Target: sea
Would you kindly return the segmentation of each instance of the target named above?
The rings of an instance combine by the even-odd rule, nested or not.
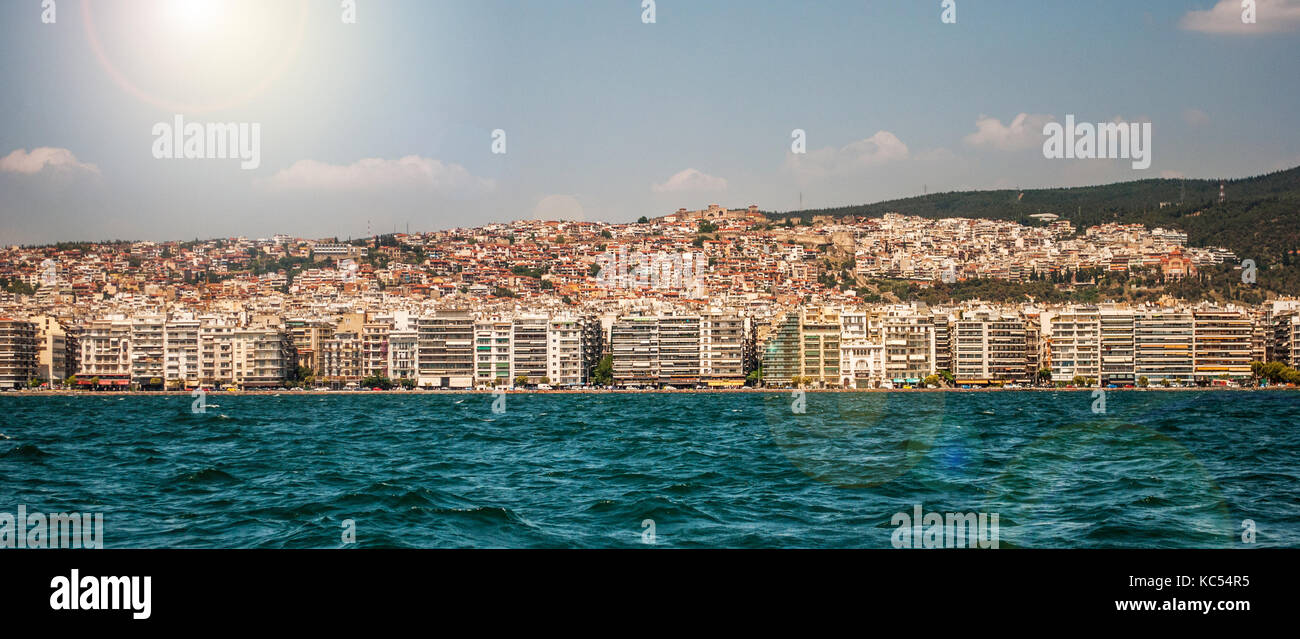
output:
[[[208,395],[204,406],[187,396],[136,395],[0,396],[0,513],[103,513],[106,548],[892,548],[918,512],[997,515],[998,548],[1248,548],[1300,546],[1300,391],[1065,390],[976,392],[793,392],[490,394],[473,393]]]

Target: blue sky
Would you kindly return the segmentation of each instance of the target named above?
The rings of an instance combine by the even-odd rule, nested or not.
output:
[[[97,0],[87,15],[80,0],[55,0],[56,22],[42,23],[42,0],[0,2],[0,244],[112,238],[165,239],[242,235],[363,236],[369,222],[373,231],[426,230],[533,217],[562,217],[624,221],[715,203],[780,210],[834,206],[947,190],[1083,185],[1152,177],[1238,177],[1300,165],[1300,73],[1300,0],[1258,0],[1256,24],[1241,24],[1239,0],[1045,2],[1024,0],[955,0],[957,23],[943,24],[941,0],[788,2],[657,0],[654,24],[643,24],[641,0],[356,0],[356,23],[343,23],[338,0]],[[1080,121],[1152,122],[1153,163],[1143,172],[1120,160],[1047,160],[1042,155],[1042,124],[1072,114]],[[187,122],[259,124],[260,166],[244,171],[236,159],[155,159],[153,126],[180,113]],[[793,129],[807,132],[807,154],[791,154]],[[492,130],[506,132],[506,154],[492,154]]]

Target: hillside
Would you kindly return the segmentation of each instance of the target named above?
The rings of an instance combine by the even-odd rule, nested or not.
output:
[[[799,218],[806,220],[818,215],[876,217],[888,212],[932,218],[961,217],[1011,220],[1027,225],[1039,223],[1028,216],[1040,213],[1055,213],[1080,229],[1107,222],[1130,223],[1177,228],[1187,233],[1192,246],[1220,246],[1230,249],[1241,259],[1253,259],[1259,268],[1258,291],[1262,293],[1300,295],[1300,229],[1300,167],[1254,177],[1224,180],[1154,179],[1085,187],[1024,190],[1022,198],[1015,190],[948,192],[855,206],[767,214],[772,218]],[[1219,289],[1219,277],[1206,273],[1207,286]],[[1225,184],[1226,202],[1218,203],[1220,183]],[[1239,298],[1225,289],[1226,299]]]

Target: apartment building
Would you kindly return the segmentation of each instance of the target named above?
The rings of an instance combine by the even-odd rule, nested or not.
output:
[[[317,355],[320,350],[320,342],[333,336],[335,329],[335,324],[319,320],[295,319],[288,319],[284,325],[292,337],[299,364],[305,367],[317,376],[321,376],[323,371]]]
[[[536,385],[550,382],[547,365],[549,316],[528,314],[516,317],[512,320],[511,355],[511,380],[526,378],[525,384]]]
[[[1051,318],[1051,364],[1053,381],[1071,383],[1075,377],[1082,377],[1095,385],[1100,381],[1100,314],[1094,306],[1070,309]]]
[[[431,316],[418,318],[416,322],[418,334],[418,385],[423,388],[452,388],[465,389],[473,387],[474,373],[474,325],[470,313],[463,310],[439,310]]]
[[[948,314],[936,312],[931,317],[934,332],[935,354],[934,367],[936,371],[943,370],[953,372],[954,366],[953,360],[952,325],[952,320]]]
[[[953,373],[958,384],[980,386],[1031,383],[1026,325],[1023,317],[987,310],[965,311],[953,322],[952,357]]]
[[[1104,309],[1099,312],[1098,321],[1099,332],[1100,382],[1102,386],[1114,385],[1118,386],[1135,385],[1137,378],[1135,372],[1135,316],[1133,312],[1126,310]]]
[[[34,322],[10,318],[0,318],[0,389],[25,388],[38,374],[38,349],[37,327]]]
[[[1300,320],[1300,312],[1294,311],[1270,312],[1269,321],[1269,351],[1266,361],[1278,361],[1293,367],[1300,366]]]
[[[77,359],[75,351],[70,357],[69,350],[73,339],[66,325],[51,315],[38,315],[29,319],[36,325],[38,348],[37,377],[50,381],[57,381],[65,379],[75,373]]]
[[[388,347],[387,376],[394,380],[416,380],[418,376],[417,360],[418,356],[418,332],[414,330],[394,330],[388,334]]]
[[[293,349],[292,339],[285,333],[276,329],[254,328],[242,328],[231,334],[232,382],[244,389],[270,388],[281,386],[296,366],[296,354]]]
[[[659,362],[659,327],[658,318],[651,316],[630,316],[617,319],[612,323],[610,337],[614,383],[620,387],[657,385],[660,379]]]
[[[350,330],[335,332],[331,338],[319,341],[319,351],[317,355],[322,371],[320,380],[336,388],[359,385],[364,373],[366,361],[365,345],[360,334]]]
[[[162,390],[165,379],[165,330],[166,318],[161,316],[135,317],[131,323],[131,382],[138,388],[148,390]]]
[[[362,377],[381,376],[389,377],[388,361],[389,337],[392,327],[391,323],[375,321],[364,323],[361,330],[362,352],[363,361],[361,371]]]
[[[1187,385],[1194,383],[1194,322],[1190,312],[1172,309],[1140,310],[1134,314],[1134,376],[1139,382],[1144,377],[1150,385],[1178,384]]]
[[[1250,372],[1252,327],[1250,317],[1243,310],[1206,308],[1193,311],[1195,339],[1195,375],[1198,382],[1206,382],[1218,378],[1249,378]]]
[[[722,388],[743,386],[748,371],[745,366],[747,330],[747,319],[731,313],[713,311],[707,313],[700,318],[700,377],[703,384],[711,388]]]
[[[199,341],[201,323],[198,319],[186,318],[169,320],[166,324],[164,334],[164,360],[163,375],[167,385],[177,389],[183,389],[197,387],[201,380]]]
[[[582,323],[577,317],[565,317],[551,318],[548,323],[547,338],[547,376],[552,386],[572,387],[582,385],[586,376],[584,365],[584,354],[582,341],[584,334]]]
[[[800,354],[801,376],[812,379],[814,385],[825,387],[840,385],[841,337],[841,323],[839,310],[827,307],[820,308],[801,309],[800,336],[801,350]]]
[[[475,322],[474,328],[475,342],[475,386],[479,388],[508,387],[514,382],[511,374],[512,340],[512,321],[499,319],[483,319]]]
[[[922,315],[911,310],[896,310],[888,310],[880,321],[881,338],[884,346],[885,379],[893,385],[916,385],[935,371],[935,346],[933,320],[929,314]]]
[[[795,377],[802,376],[801,362],[800,312],[791,310],[783,317],[767,340],[761,356],[761,366],[764,386],[791,386]]]
[[[659,384],[678,388],[690,388],[700,383],[701,362],[700,357],[700,318],[696,316],[667,316],[657,318],[658,324],[659,356]]]
[[[77,380],[78,386],[90,386],[97,383],[101,387],[129,387],[131,379],[131,321],[120,317],[90,321],[80,340],[81,358]]]

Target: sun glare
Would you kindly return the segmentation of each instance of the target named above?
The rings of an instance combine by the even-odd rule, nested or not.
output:
[[[169,20],[175,28],[191,33],[200,33],[215,30],[220,17],[221,6],[219,0],[172,0],[165,5],[165,10],[169,12]]]
[[[89,42],[102,66],[121,87],[148,103],[171,110],[194,113],[221,109],[244,103],[269,86],[294,58],[305,24],[307,0],[140,0],[128,3],[85,3],[81,6]]]

